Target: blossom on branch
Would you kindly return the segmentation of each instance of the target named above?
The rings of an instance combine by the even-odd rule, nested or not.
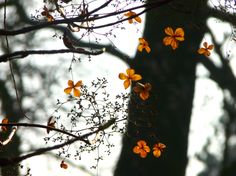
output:
[[[65,88],[64,91],[66,94],[70,94],[73,89],[73,94],[75,97],[79,97],[80,95],[81,94],[79,89],[76,89],[82,85],[82,81],[81,80],[79,81],[75,84],[74,83],[72,80],[68,80],[68,86],[70,87]]]
[[[177,28],[174,33],[173,29],[171,27],[167,27],[166,29],[165,27],[165,33],[170,36],[168,36],[163,39],[163,43],[165,46],[169,45],[173,48],[171,49],[174,49],[175,51],[176,47],[177,49],[180,41],[184,41],[184,30],[181,28]]]
[[[162,153],[165,147],[166,149],[166,145],[162,143],[156,143],[158,144],[154,144],[153,149],[153,155],[156,157],[160,157],[161,155],[161,151]]]
[[[10,121],[6,118],[4,118],[1,123],[4,124],[8,124],[9,122]],[[8,131],[7,130],[7,126],[1,126],[1,130],[4,132]]]
[[[140,98],[143,100],[145,100],[149,98],[149,91],[150,91],[152,87],[150,83],[145,83],[144,85],[140,83],[137,83],[135,87],[133,89],[135,93],[139,94]]]
[[[139,154],[141,158],[146,158],[148,152],[149,153],[150,152],[150,148],[149,147],[144,140],[139,140],[137,143],[137,147],[136,145],[133,149],[133,151],[135,154]]]
[[[123,15],[126,16],[129,18],[130,17],[134,17],[129,19],[128,20],[128,21],[131,25],[134,21],[132,20],[134,20],[139,23],[141,23],[141,18],[138,16],[137,15],[135,12],[131,11],[128,12]]]
[[[125,80],[123,84],[124,84],[124,88],[127,89],[130,85],[132,81],[137,81],[142,79],[141,75],[137,74],[135,74],[135,70],[133,69],[127,69],[126,71],[127,75],[124,73],[119,73],[119,79],[124,80]]]
[[[213,44],[209,45],[207,44],[209,43],[205,42],[203,44],[204,47],[203,47],[199,49],[198,48],[198,53],[206,56],[207,57],[211,55],[209,54],[211,54],[209,50],[213,50],[214,46]]]
[[[147,52],[148,53],[150,53],[151,50],[147,41],[143,38],[139,38],[138,52],[139,50],[141,53],[144,48]]]

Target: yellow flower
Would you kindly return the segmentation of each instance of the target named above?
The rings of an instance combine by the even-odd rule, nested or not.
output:
[[[127,89],[130,85],[132,80],[133,81],[137,81],[142,79],[141,75],[137,74],[135,74],[135,70],[133,69],[127,69],[126,71],[127,75],[123,73],[119,73],[119,79],[124,80],[125,80],[124,83],[124,88]]]
[[[133,88],[134,92],[139,94],[140,98],[143,100],[145,100],[149,98],[149,91],[150,91],[152,87],[150,83],[145,83],[144,85],[139,83],[137,83],[137,85]]]
[[[1,123],[4,124],[8,124],[9,122],[10,121],[6,118],[4,118]],[[8,131],[7,130],[7,126],[1,126],[1,130],[4,132]]]
[[[166,29],[165,27],[165,33],[170,36],[168,36],[163,39],[163,43],[165,46],[170,45],[171,45],[172,49],[176,50],[174,49],[178,48],[179,43],[180,41],[184,41],[184,32],[182,28],[177,28],[174,33],[173,29],[171,27],[167,27]]]
[[[82,81],[81,80],[79,81],[75,84],[74,83],[72,80],[68,80],[68,86],[70,87],[65,88],[64,91],[66,94],[70,94],[73,89],[73,93],[75,97],[79,97],[80,95],[80,90],[78,89],[76,89],[82,85]]]
[[[146,143],[144,140],[139,140],[137,143],[137,147],[136,145],[133,149],[133,152],[136,154],[140,154],[141,159],[142,158],[145,158],[150,151],[149,145],[148,147]]]
[[[149,53],[151,50],[147,41],[143,38],[139,38],[139,40],[138,51],[142,52],[143,48],[144,49]]]
[[[201,54],[205,55],[206,57],[209,56],[211,55],[209,54],[211,54],[209,50],[213,50],[214,46],[213,44],[212,46],[212,44],[208,46],[208,43],[206,42],[203,43],[204,48],[202,48],[198,49],[198,53]]]
[[[133,23],[133,19],[138,22],[141,23],[141,18],[138,16],[135,15],[137,15],[135,12],[131,11],[128,12],[123,15],[129,17],[127,18],[132,17],[134,18],[132,18],[128,19],[128,21],[131,25]],[[134,16],[136,16],[137,17],[133,17]]]
[[[156,157],[160,157],[161,155],[161,151],[162,153],[165,147],[166,149],[166,145],[161,143],[156,143],[158,144],[154,144],[153,151],[153,155]]]

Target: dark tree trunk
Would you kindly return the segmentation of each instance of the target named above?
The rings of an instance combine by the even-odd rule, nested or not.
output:
[[[14,90],[12,87],[10,88],[7,87],[6,80],[0,80],[0,92],[1,108],[1,112],[6,114],[5,115],[7,119],[8,118],[10,122],[18,122],[22,117],[20,109],[19,111],[19,106],[16,99],[12,96],[9,91],[13,91],[13,96],[14,94]],[[21,155],[20,154],[20,140],[19,136],[15,135],[10,143],[9,143],[5,146],[0,146],[0,157],[5,158],[3,157],[9,158],[17,156]],[[3,176],[18,176],[19,174],[19,168],[18,164],[14,165],[0,168],[0,175]],[[1,136],[0,137],[2,141],[6,139],[11,131],[11,127],[8,127],[8,129],[6,133],[2,133],[0,134]]]
[[[123,145],[120,157],[115,172],[114,176],[152,176],[156,175],[177,176],[184,176],[188,161],[187,156],[188,138],[191,114],[195,83],[195,73],[197,50],[204,34],[205,24],[207,17],[201,15],[201,9],[205,6],[200,6],[200,1],[196,0],[185,0],[181,1],[175,1],[173,3],[154,10],[147,14],[145,27],[144,36],[149,43],[152,50],[148,55],[144,50],[142,53],[138,52],[135,57],[131,66],[138,73],[143,76],[143,81],[151,83],[153,87],[150,99],[144,102],[137,99],[135,95],[131,97],[129,111],[129,120],[127,133],[123,138]],[[132,149],[140,139],[146,140],[150,147],[158,141],[164,143],[167,147],[160,158],[156,158],[150,153],[147,158],[143,159],[133,153]],[[169,26],[173,28],[182,27],[185,32],[185,41],[180,43],[178,48],[174,51],[170,46],[167,47],[162,44],[162,40],[166,35],[163,29]]]

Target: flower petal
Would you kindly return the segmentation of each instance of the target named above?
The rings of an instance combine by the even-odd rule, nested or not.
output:
[[[74,87],[74,82],[72,80],[68,80],[68,86],[70,87]]]
[[[79,97],[80,95],[80,90],[75,88],[73,89],[73,93],[75,97]]]
[[[149,46],[146,46],[145,48],[148,54],[149,52],[150,54],[151,48]]]
[[[198,49],[198,53],[200,54],[204,54],[206,51],[207,50],[203,48],[199,48],[201,49]]]
[[[208,43],[206,42],[204,42],[203,45],[206,49],[208,47]]]
[[[134,69],[130,69],[130,68],[126,70],[126,72],[129,78],[133,75],[134,75],[135,71]]]
[[[208,49],[211,50],[214,48],[214,44],[213,46],[212,44],[208,46]]]
[[[159,149],[155,149],[154,151],[153,149],[153,155],[156,157],[160,157],[161,155],[161,151]]]
[[[142,76],[138,74],[135,74],[133,75],[129,78],[133,81],[137,81],[142,79]]]
[[[142,158],[146,158],[147,154],[148,153],[143,150],[141,150],[140,153],[140,157]]]
[[[142,44],[141,44],[139,45],[138,46],[138,51],[142,52],[143,48],[144,48]]]
[[[139,85],[136,85],[133,89],[133,90],[135,93],[139,93],[143,91],[143,87]]]
[[[127,89],[130,85],[131,81],[128,79],[126,79],[123,84],[125,89]]]
[[[128,78],[127,75],[123,74],[125,73],[120,73],[119,75],[119,79],[124,80]]]
[[[172,41],[175,40],[171,37],[166,37],[163,39],[163,43],[165,46],[170,45],[171,45]]]
[[[72,87],[68,87],[64,89],[64,91],[66,94],[70,94],[72,90]]]
[[[178,42],[176,40],[172,40],[172,41],[171,45],[172,49],[176,50],[174,49],[178,48]]]
[[[143,100],[145,100],[149,98],[149,92],[147,91],[142,91],[140,94],[140,98]]]
[[[140,17],[138,16],[134,18],[138,23],[141,23],[142,21]]]
[[[146,145],[142,148],[148,153],[149,151],[150,153],[150,147]]]
[[[139,38],[139,43],[142,44],[146,41],[145,40],[144,38]]]
[[[135,146],[133,149],[133,152],[137,154],[141,153],[140,152],[140,147],[139,146]]]
[[[78,81],[74,86],[75,87],[80,87],[82,84],[82,80]]]
[[[173,29],[170,27],[166,27],[168,28],[164,28],[166,29],[164,30],[167,35],[173,36],[174,34]]]
[[[183,39],[184,35],[184,30],[181,28],[177,28],[175,31],[175,36],[177,36],[181,38],[182,37]]]
[[[137,143],[138,146],[141,147],[146,146],[147,145],[145,141],[143,140],[139,140]]]

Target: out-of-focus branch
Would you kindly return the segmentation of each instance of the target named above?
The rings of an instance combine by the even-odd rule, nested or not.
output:
[[[226,12],[227,11],[219,10],[218,10],[209,6],[204,7],[207,9],[204,10],[207,16],[208,14],[211,17],[213,17],[223,21],[226,22],[230,23],[235,26],[236,24],[236,18],[235,14]]]
[[[221,51],[221,47],[216,41],[213,34],[212,33],[212,38],[214,46],[214,50],[216,51],[219,56],[222,65],[221,67],[217,67],[214,63],[214,62],[210,60],[210,59],[200,55],[198,61],[204,65],[209,71],[211,75],[210,74],[210,78],[214,80],[222,89],[228,89],[235,100],[236,98],[236,79],[231,68],[227,59],[225,58],[224,57]],[[208,29],[207,29],[210,34],[212,32]]]
[[[43,148],[38,149],[32,152],[31,153],[16,157],[10,158],[0,158],[0,166],[6,166],[21,162],[22,161],[26,159],[30,158],[34,156],[40,155],[46,152],[58,149],[67,145],[69,145],[77,141],[85,139],[90,136],[104,130],[108,128],[113,124],[115,123],[115,119],[112,119],[102,125],[98,127],[98,129],[80,136],[80,137],[73,138],[63,143],[49,147]],[[5,126],[8,124],[2,124]]]
[[[0,58],[0,62],[6,62],[11,60],[18,59],[26,57],[30,55],[37,54],[42,54],[40,55],[47,54],[53,54],[70,53],[76,53],[88,55],[98,55],[104,53],[105,49],[101,49],[96,51],[89,51],[82,48],[77,48],[75,49],[69,49],[51,50],[34,50],[18,51],[8,54],[1,55]]]
[[[86,15],[87,16],[81,16],[73,18],[69,18],[60,20],[57,20],[49,22],[40,23],[36,25],[25,27],[18,30],[14,30],[10,31],[8,30],[4,30],[0,29],[0,36],[3,35],[8,35],[12,36],[13,35],[17,35],[26,33],[30,32],[34,30],[37,30],[51,26],[61,24],[71,24],[75,22],[81,22],[81,23],[90,21],[94,21],[120,14],[124,13],[128,11],[137,9],[142,8],[146,8],[141,12],[134,16],[133,16],[119,20],[115,22],[105,24],[96,26],[89,27],[87,26],[75,25],[78,27],[82,29],[87,29],[89,30],[102,28],[111,26],[117,24],[135,17],[144,13],[148,11],[169,3],[170,2],[174,0],[164,0],[162,1],[154,2],[150,3],[146,3],[146,4],[120,11],[108,13],[105,15],[100,15],[90,17]],[[91,12],[87,13],[90,14]]]

